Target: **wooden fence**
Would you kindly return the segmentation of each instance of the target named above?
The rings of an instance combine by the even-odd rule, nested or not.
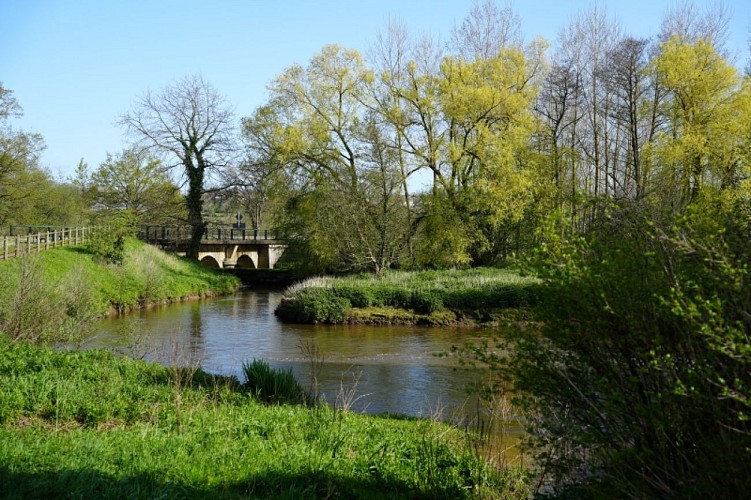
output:
[[[94,228],[88,227],[80,228],[63,228],[22,235],[6,236],[0,237],[1,244],[0,251],[0,260],[6,260],[10,258],[15,257],[59,247],[84,243],[90,237],[91,233]]]

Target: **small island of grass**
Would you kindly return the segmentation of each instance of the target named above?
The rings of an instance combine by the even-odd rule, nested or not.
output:
[[[535,278],[524,276],[515,270],[488,268],[475,268],[464,270],[433,270],[414,272],[390,271],[379,276],[363,275],[344,277],[320,277],[307,279],[288,288],[276,312],[277,316],[284,321],[302,323],[409,324],[416,324],[436,326],[491,324],[512,316],[517,316],[535,303],[535,292],[538,282]]]

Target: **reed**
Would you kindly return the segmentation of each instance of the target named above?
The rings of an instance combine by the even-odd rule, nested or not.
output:
[[[309,399],[301,385],[294,375],[291,368],[287,370],[281,370],[273,368],[263,359],[254,359],[243,364],[243,372],[246,378],[245,385],[257,398],[268,403],[278,403],[305,404]]]

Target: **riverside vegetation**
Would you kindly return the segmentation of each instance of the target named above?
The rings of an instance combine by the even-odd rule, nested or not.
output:
[[[91,321],[112,308],[123,310],[155,302],[234,289],[235,280],[126,238],[119,265],[102,261],[102,253],[93,248],[65,248],[3,264],[2,330],[0,350],[0,497],[39,498],[62,494],[79,497],[206,497],[309,498],[336,496],[363,498],[457,498],[478,496],[488,498],[526,498],[529,494],[527,475],[522,468],[493,466],[478,450],[476,437],[435,420],[359,416],[348,411],[354,392],[345,390],[332,408],[301,387],[288,372],[277,372],[259,359],[245,364],[246,381],[206,374],[196,362],[169,367],[121,357],[105,350],[72,351],[57,350],[37,344],[62,342],[80,334]]]
[[[19,259],[0,262],[0,328],[10,337],[17,340],[52,341],[60,340],[67,341],[85,334],[94,320],[110,312],[121,312],[153,304],[229,292],[238,288],[240,282],[232,276],[207,269],[195,262],[167,254],[134,239],[124,238],[116,245],[117,239],[99,237],[85,247],[66,247]]]
[[[473,453],[463,432],[429,420],[370,417],[323,405],[264,404],[256,397],[257,391],[231,378],[213,377],[194,367],[170,368],[116,356],[106,351],[61,352],[0,338],[0,348],[0,496],[21,498],[48,497],[62,494],[85,498],[160,497],[203,498],[208,496],[270,498],[311,498],[335,496],[364,498],[458,498],[474,496],[524,499],[528,493],[523,473],[509,468],[499,472]]]
[[[284,298],[276,311],[277,316],[286,321],[304,323],[347,323],[444,325],[492,323],[531,307],[535,302],[535,290],[539,283],[535,278],[521,275],[517,271],[489,268],[475,268],[463,270],[434,270],[415,272],[391,271],[383,272],[380,276],[366,275],[350,277],[323,277],[311,278],[287,288]]]

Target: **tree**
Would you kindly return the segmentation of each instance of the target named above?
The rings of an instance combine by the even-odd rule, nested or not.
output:
[[[655,152],[662,165],[662,189],[671,195],[674,208],[679,210],[696,199],[705,188],[724,189],[734,186],[749,176],[748,165],[743,161],[743,153],[747,148],[748,131],[746,127],[751,111],[748,98],[749,86],[739,76],[737,70],[724,59],[708,41],[700,40],[694,43],[686,43],[677,35],[661,45],[661,53],[653,62],[655,69],[669,94],[664,103],[664,113],[669,119],[667,126],[658,137]]]
[[[138,225],[150,222],[154,224],[171,222],[184,217],[182,209],[185,203],[177,188],[164,170],[160,160],[150,155],[147,151],[130,148],[123,151],[116,156],[108,154],[107,158],[91,176],[88,181],[91,201],[96,207],[98,213],[109,217],[116,213],[127,213],[127,218],[134,224]]]
[[[271,84],[271,101],[257,110],[253,116],[244,120],[244,136],[258,164],[271,169],[283,169],[295,188],[287,207],[295,232],[305,238],[313,255],[325,267],[350,270],[366,268],[376,273],[399,259],[398,251],[405,243],[404,234],[409,230],[400,219],[407,205],[397,202],[403,180],[394,150],[385,145],[383,125],[374,114],[373,74],[365,65],[359,52],[328,45],[304,67],[297,65],[289,68]]]
[[[616,144],[613,168],[613,191],[615,196],[630,196],[638,199],[644,196],[647,176],[643,159],[644,146],[651,138],[649,122],[644,110],[650,88],[647,70],[647,40],[625,37],[618,42],[607,55],[609,60],[604,75],[612,99],[610,116],[619,139]]]
[[[188,188],[185,200],[188,217],[188,223],[191,227],[191,240],[188,253],[190,257],[196,258],[206,225],[202,215],[202,197],[211,174],[224,168],[230,163],[236,150],[233,135],[232,112],[217,91],[199,76],[190,76],[170,85],[156,95],[148,92],[138,99],[133,109],[121,117],[120,122],[128,132],[136,136],[138,147],[164,154],[169,160],[166,167],[179,169],[186,179]]]
[[[455,27],[452,32],[451,42],[453,47],[461,57],[468,60],[483,59],[489,59],[495,56],[501,49],[511,47],[521,48],[522,44],[521,25],[521,18],[513,12],[509,2],[501,9],[494,0],[485,0],[481,3],[476,0],[470,12],[460,26]]]
[[[0,224],[4,224],[16,216],[14,211],[22,201],[30,194],[29,189],[32,185],[28,176],[43,175],[38,168],[38,157],[44,147],[42,137],[38,134],[14,130],[10,123],[10,119],[22,116],[22,109],[13,96],[12,91],[4,88],[0,81]]]

